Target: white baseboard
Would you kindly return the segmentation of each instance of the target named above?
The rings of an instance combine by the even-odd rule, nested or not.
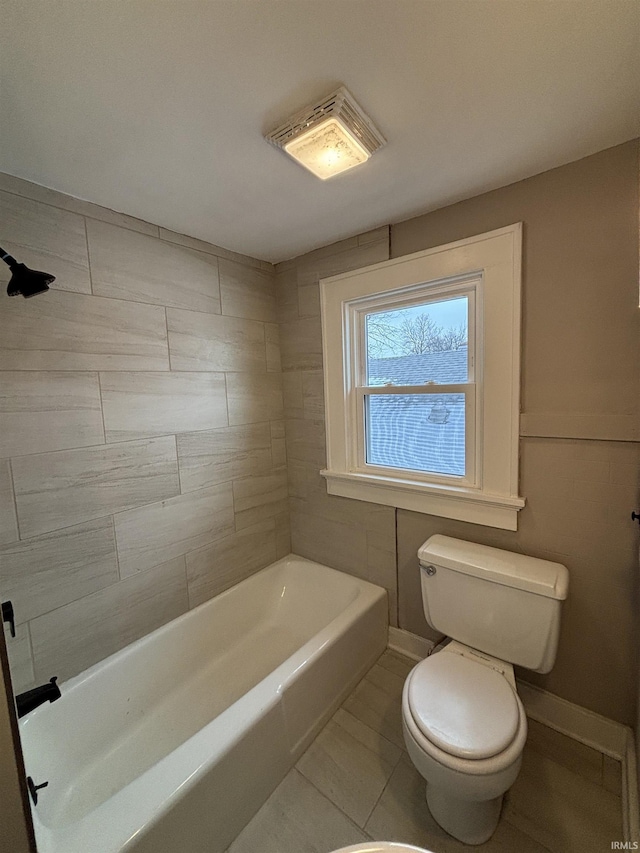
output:
[[[388,644],[391,649],[397,651],[414,660],[419,661],[427,657],[434,646],[433,642],[405,630],[389,626],[389,637]]]
[[[518,691],[528,716],[601,752],[620,761],[624,760],[627,747],[627,736],[630,731],[627,727],[525,682],[518,679]]]
[[[624,841],[640,842],[640,809],[638,791],[637,763],[634,736],[632,729],[518,679],[518,692],[529,717],[548,726],[621,762],[622,772],[622,804]],[[389,647],[415,660],[426,658],[435,643],[404,630],[389,627]]]

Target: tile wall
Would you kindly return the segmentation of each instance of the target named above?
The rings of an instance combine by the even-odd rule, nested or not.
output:
[[[13,600],[18,623],[16,639],[6,638],[16,692],[56,675],[67,678],[214,595],[290,551],[283,397],[273,266],[8,176],[0,176],[0,245],[28,265],[57,275],[51,292],[28,300],[3,297],[0,313],[0,597]],[[10,271],[2,265],[0,285],[5,286]]]
[[[277,307],[280,325],[290,503],[292,527],[292,548],[294,552],[383,586],[388,590],[391,624],[397,625],[396,543],[394,508],[357,501],[327,494],[325,481],[318,472],[326,466],[319,279],[389,259],[389,228],[383,227],[312,252],[295,260],[279,264],[276,269]]]

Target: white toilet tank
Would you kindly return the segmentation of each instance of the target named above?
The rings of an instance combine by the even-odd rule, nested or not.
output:
[[[440,535],[434,535],[422,545],[418,552],[424,610],[427,621],[436,630],[462,643],[499,659],[542,673],[550,672],[555,660],[559,635],[561,602],[566,598],[568,589],[568,569],[560,564]]]

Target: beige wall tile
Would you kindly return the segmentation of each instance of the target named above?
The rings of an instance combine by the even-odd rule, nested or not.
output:
[[[39,617],[31,622],[31,629],[36,678],[42,680],[57,674],[62,681],[76,674],[185,612],[188,607],[184,558],[180,557],[150,570],[118,582],[112,586]]]
[[[267,262],[256,259],[207,242],[196,238],[185,235],[160,227],[159,232],[160,238],[170,243],[173,243],[216,255],[220,258],[225,258],[247,266],[266,271],[273,271],[273,265]]]
[[[265,473],[272,467],[272,442],[269,422],[181,434],[177,436],[178,457],[182,492],[187,492],[236,478]]]
[[[167,559],[171,559],[210,544],[233,532],[233,504],[232,487],[230,483],[223,483],[115,515],[115,525],[121,577],[128,576],[160,564]]]
[[[300,372],[302,385],[303,409],[304,417],[314,419],[324,419],[325,414],[324,399],[324,383],[323,372],[320,370],[306,370]]]
[[[189,430],[205,430],[228,425],[224,373],[148,373],[144,372],[128,373],[109,372],[101,374],[100,380],[107,442],[127,441],[147,436],[172,434]]]
[[[158,236],[158,226],[144,221],[65,194],[57,191],[4,173],[0,173],[0,188],[16,195],[42,202],[58,208],[114,224],[137,231]]]
[[[281,439],[285,438],[285,424],[283,420],[278,420],[270,422],[270,431],[272,439]]]
[[[289,512],[285,512],[277,516],[275,520],[276,544],[276,559],[280,559],[287,556],[291,553],[291,533]]]
[[[186,557],[190,608],[194,607],[209,599],[276,560],[276,533],[272,522],[260,524],[227,536],[210,546],[190,553]]]
[[[226,373],[229,420],[230,425],[252,423],[268,420],[277,420],[283,418],[283,407],[282,384],[280,374],[268,373],[263,375],[243,373]]]
[[[282,369],[280,349],[279,328],[276,324],[266,323],[265,328],[266,359],[268,371],[280,372]]]
[[[12,480],[9,460],[4,460],[0,462],[0,545],[16,541],[19,537],[14,500]]]
[[[388,260],[389,256],[389,245],[386,239],[360,246],[357,244],[357,238],[351,238],[356,244],[342,251],[328,253],[321,258],[315,253],[311,253],[300,260],[297,267],[299,289],[315,283],[321,279]]]
[[[4,301],[0,319],[0,370],[169,370],[165,312],[164,308],[84,295],[52,291],[35,299],[12,299]]]
[[[286,442],[285,438],[272,438],[272,462],[274,467],[281,467],[286,466],[287,462],[286,447]]]
[[[304,462],[315,466],[319,469],[326,467],[325,425],[323,420],[311,420],[289,419],[286,423],[286,432],[287,454],[288,459]]]
[[[347,524],[343,524],[295,511],[291,515],[292,552],[340,570],[362,577],[366,574],[367,554],[366,531]]]
[[[291,261],[292,266],[279,265],[276,269],[276,299],[277,317],[279,323],[295,321],[299,318],[298,309],[297,271],[295,267],[295,262]]]
[[[173,309],[168,309],[167,316],[171,365],[173,370],[234,371],[262,371],[266,370],[265,335],[264,325],[256,321]]]
[[[76,447],[104,444],[104,436],[98,376],[94,373],[48,371],[44,372],[3,371],[0,377],[0,456],[23,455]]]
[[[320,298],[319,285],[315,283],[308,285],[302,286],[298,288],[298,312],[300,317],[320,317]]]
[[[220,259],[219,263],[220,275],[220,284],[222,303],[222,312],[226,315],[276,323],[275,273],[256,269],[225,259]]]
[[[47,272],[56,276],[56,281],[52,286],[59,290],[72,291],[82,293],[91,293],[91,286],[84,219],[79,215],[0,191],[0,220],[2,224],[2,247],[11,254],[15,255],[17,261],[33,269]],[[0,272],[0,283],[5,284],[11,277],[11,270],[3,263]]]
[[[13,459],[12,467],[21,537],[31,537],[177,494],[179,490],[177,458],[175,438],[171,436],[107,446],[61,451]]]
[[[233,488],[235,519],[236,530],[247,528],[283,513],[287,511],[288,505],[287,474],[286,469],[260,475],[253,475],[233,482]]]
[[[302,418],[304,415],[304,402],[302,384],[302,379],[303,371],[289,371],[282,374],[283,394],[285,413],[285,418]]]
[[[12,598],[17,622],[22,623],[109,585],[119,580],[112,519],[108,517],[0,547],[0,586],[3,598]]]
[[[318,318],[307,318],[281,324],[281,350],[282,366],[284,371],[310,369],[322,369],[322,339],[320,322]]]
[[[220,313],[220,295],[216,257],[162,241],[155,238],[102,222],[87,220],[87,229],[93,286],[95,295],[190,309],[196,311]]]
[[[369,243],[389,242],[390,230],[390,225],[384,225],[377,228],[359,235],[358,236],[358,244],[360,247]]]

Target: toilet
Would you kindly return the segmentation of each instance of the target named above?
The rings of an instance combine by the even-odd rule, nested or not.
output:
[[[561,601],[568,595],[568,571],[564,565],[435,534],[418,550],[423,607],[427,623],[448,638],[410,672],[404,685],[402,707],[404,739],[410,758],[426,782],[426,801],[433,817],[446,832],[464,843],[475,845],[488,841],[498,825],[503,796],[518,776],[527,732],[526,714],[517,692],[513,666],[518,665],[543,674],[550,671],[555,661],[559,634]]]

